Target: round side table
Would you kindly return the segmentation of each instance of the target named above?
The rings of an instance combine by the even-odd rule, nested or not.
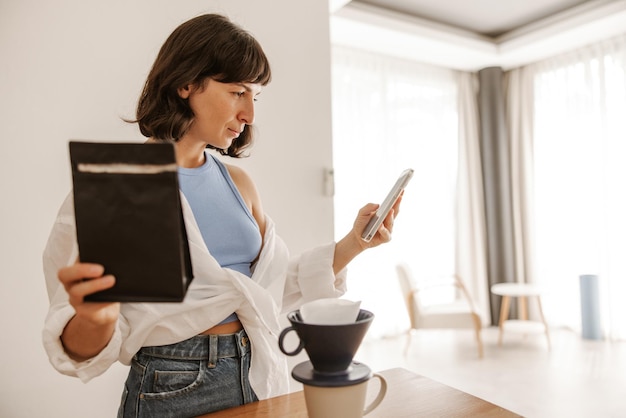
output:
[[[501,283],[492,285],[491,292],[496,295],[502,296],[502,301],[500,310],[499,327],[499,336],[498,343],[501,347],[505,328],[510,331],[524,333],[523,334],[544,332],[547,340],[549,351],[551,346],[549,332],[547,323],[543,314],[540,295],[541,291],[539,287],[533,284],[521,283]],[[528,315],[528,298],[534,298],[537,304],[540,321],[529,320]],[[509,319],[510,309],[510,303],[513,296],[519,298],[519,319]]]

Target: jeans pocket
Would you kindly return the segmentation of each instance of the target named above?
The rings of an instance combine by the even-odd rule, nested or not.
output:
[[[158,393],[175,391],[183,389],[194,384],[198,378],[198,371],[160,371],[158,370],[154,372],[154,380],[153,391]]]
[[[174,361],[161,359],[157,359],[150,362],[147,367],[146,376],[143,382],[141,396],[147,399],[167,398],[186,394],[200,385],[202,379],[203,361]]]

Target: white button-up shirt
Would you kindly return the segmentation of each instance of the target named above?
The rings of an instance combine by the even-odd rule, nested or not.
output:
[[[43,343],[52,364],[60,373],[78,377],[85,382],[103,373],[116,361],[129,365],[134,354],[143,346],[171,344],[190,338],[214,326],[234,311],[243,325],[251,341],[253,353],[249,378],[253,389],[260,399],[276,396],[290,391],[286,359],[279,349],[277,341],[280,331],[279,316],[300,306],[304,302],[320,298],[339,297],[346,292],[346,269],[334,276],[333,263],[335,243],[330,243],[291,258],[284,243],[276,234],[274,223],[268,217],[263,247],[251,278],[233,270],[221,268],[207,249],[187,201],[181,193],[183,214],[187,231],[194,276],[184,301],[180,303],[122,303],[120,315],[113,335],[107,346],[95,357],[83,362],[76,362],[67,355],[60,340],[64,328],[75,312],[68,300],[68,295],[56,275],[60,268],[74,263],[78,256],[72,197],[70,193],[60,209],[43,255],[44,271],[50,304],[43,331]]]

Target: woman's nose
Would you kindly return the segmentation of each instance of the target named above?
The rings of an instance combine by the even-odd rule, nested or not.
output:
[[[241,109],[239,115],[239,120],[246,124],[250,125],[254,123],[255,112],[254,109],[254,99],[246,100]]]

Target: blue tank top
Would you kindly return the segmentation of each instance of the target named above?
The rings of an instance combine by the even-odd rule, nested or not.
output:
[[[202,166],[195,168],[178,167],[179,186],[190,206],[208,250],[221,266],[235,270],[250,277],[251,273],[251,263],[256,259],[262,244],[262,238],[256,221],[250,212],[223,163],[209,153],[205,153],[205,161]],[[232,314],[221,323],[230,322],[237,319],[236,315]]]

